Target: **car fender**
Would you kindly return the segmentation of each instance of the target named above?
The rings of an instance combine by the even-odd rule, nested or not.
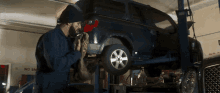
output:
[[[113,38],[119,38],[117,39],[121,38],[119,39],[124,39],[129,42],[129,46],[130,45],[132,50],[132,54],[131,55],[135,54],[134,53],[133,49],[134,51],[134,46],[132,40],[127,36],[123,34],[112,34],[104,38],[103,43],[102,41],[101,46],[98,54],[101,54],[103,50],[106,45],[106,41],[107,43],[108,39]],[[127,47],[127,46],[126,45],[126,47]]]
[[[191,50],[191,52],[198,53],[199,55],[199,61],[202,61],[203,59],[203,50],[200,42],[197,40],[193,38],[189,37],[189,50]],[[193,42],[195,42],[195,46],[194,44],[195,48],[193,50],[192,45]]]

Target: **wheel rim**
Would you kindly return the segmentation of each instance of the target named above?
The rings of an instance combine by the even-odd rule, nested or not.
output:
[[[194,70],[192,71],[190,71],[186,73],[186,76],[184,80],[183,79],[182,88],[182,93],[193,93],[195,91],[197,84],[196,86],[197,82],[197,78],[196,71]]]
[[[118,50],[114,50],[111,55],[110,60],[111,64],[115,69],[120,70],[122,69],[127,65],[128,61],[128,57],[126,53],[124,53],[126,52],[121,49],[116,49]]]

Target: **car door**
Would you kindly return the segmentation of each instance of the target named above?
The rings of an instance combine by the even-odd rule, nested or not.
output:
[[[169,16],[164,14],[165,13],[160,13],[160,11],[157,11],[153,9],[151,11],[151,21],[153,25],[154,26],[159,29],[155,30],[157,31],[157,37],[154,51],[155,53],[156,54],[163,55],[167,53],[167,52],[171,50],[172,51],[177,51],[179,47],[179,45],[177,29],[176,29],[174,24],[172,24],[172,21]]]
[[[131,3],[129,3],[129,13],[131,17],[131,22],[136,23],[133,25],[137,25],[133,27],[135,27],[135,30],[132,31],[133,35],[135,39],[134,44],[134,46],[136,50],[137,53],[138,51],[139,56],[148,57],[152,56],[151,55],[152,50],[153,46],[153,42],[152,41],[153,37],[151,31],[149,29],[145,29],[147,28],[143,25],[144,23],[144,16],[141,10],[142,8],[139,6],[135,4]]]

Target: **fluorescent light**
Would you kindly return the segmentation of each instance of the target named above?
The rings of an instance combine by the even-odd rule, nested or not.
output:
[[[0,22],[1,25],[8,25],[6,21],[8,20],[1,19]]]
[[[6,83],[2,83],[2,85],[6,85]]]
[[[50,25],[55,26],[56,26],[56,21],[57,21],[55,17],[48,17],[36,15],[27,14],[17,13],[0,13],[1,20],[14,20],[18,21],[27,22],[38,24]],[[5,24],[3,21],[1,24]]]

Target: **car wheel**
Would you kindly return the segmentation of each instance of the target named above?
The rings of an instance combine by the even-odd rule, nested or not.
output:
[[[121,75],[126,73],[131,66],[131,56],[128,49],[125,46],[118,44],[114,45],[111,45],[106,47],[103,52],[102,55],[102,64],[105,70],[111,74],[114,75]]]
[[[199,78],[198,73],[198,72],[196,68],[189,68],[183,77],[183,79],[180,86],[180,93],[199,93],[198,80],[198,76]]]

